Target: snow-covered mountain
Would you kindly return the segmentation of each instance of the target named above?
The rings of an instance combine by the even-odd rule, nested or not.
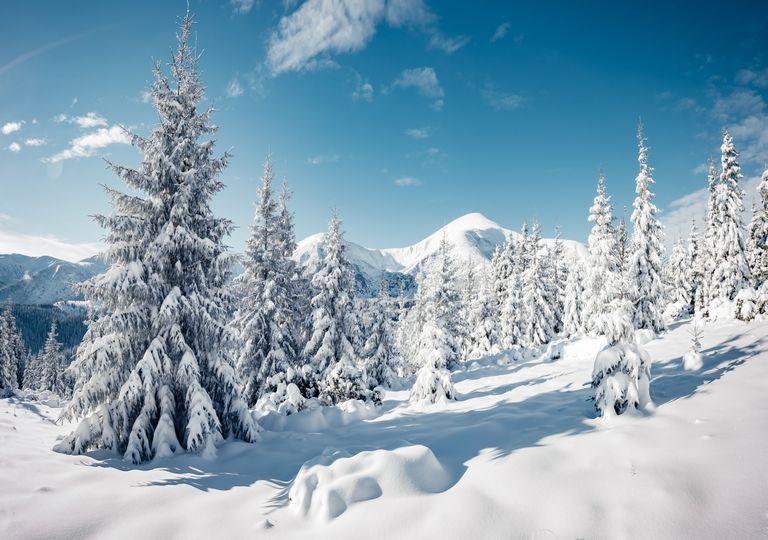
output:
[[[443,234],[452,247],[454,256],[458,259],[480,267],[490,262],[496,247],[502,245],[507,238],[519,238],[519,233],[505,228],[479,213],[470,213],[456,219],[414,245],[400,248],[370,249],[351,242],[346,242],[346,256],[358,272],[357,278],[358,288],[363,294],[377,290],[380,277],[383,271],[390,280],[399,278],[411,282],[420,269],[437,255]],[[324,254],[323,234],[319,233],[308,237],[298,243],[294,258],[310,273],[316,269]],[[577,241],[563,240],[566,256],[570,258],[586,257],[586,247]],[[544,245],[553,245],[554,239],[543,239]]]
[[[81,299],[79,295],[71,288],[73,284],[81,282],[95,274],[103,271],[106,267],[102,261],[94,257],[74,263],[48,256],[34,257],[17,254],[1,254],[0,259],[0,301],[18,304],[52,304],[56,302]]]

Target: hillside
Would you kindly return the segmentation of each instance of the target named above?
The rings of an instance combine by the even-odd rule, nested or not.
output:
[[[657,408],[649,414],[595,420],[586,385],[601,338],[567,341],[563,357],[552,361],[546,355],[515,361],[502,354],[467,364],[453,373],[460,401],[424,409],[407,404],[407,391],[389,391],[379,409],[351,404],[306,411],[290,417],[262,417],[262,440],[254,445],[227,441],[213,460],[187,454],[134,467],[101,451],[76,457],[51,452],[57,438],[74,426],[53,423],[60,409],[25,399],[0,399],[0,537],[93,539],[258,537],[263,538],[596,538],[759,538],[765,535],[768,493],[764,438],[768,406],[768,328],[765,324],[717,323],[704,327],[704,366],[696,371],[683,371],[680,358],[689,346],[690,323],[682,323],[647,346],[654,362],[651,392]]]

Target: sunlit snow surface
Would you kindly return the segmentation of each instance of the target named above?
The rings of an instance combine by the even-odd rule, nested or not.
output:
[[[182,455],[136,468],[104,452],[72,457],[50,451],[57,437],[73,427],[54,425],[58,409],[36,401],[0,399],[0,538],[304,538],[766,538],[768,528],[768,323],[722,323],[703,327],[701,369],[684,370],[682,357],[689,347],[691,324],[678,324],[666,335],[645,345],[653,358],[651,393],[657,409],[651,414],[596,421],[587,385],[601,340],[585,339],[566,344],[558,361],[538,357],[514,362],[503,354],[471,363],[451,375],[461,400],[419,409],[407,404],[408,391],[388,392],[380,411],[354,404],[322,411],[309,411],[285,419],[263,418],[263,441],[253,445],[237,442],[225,443],[214,460]]]

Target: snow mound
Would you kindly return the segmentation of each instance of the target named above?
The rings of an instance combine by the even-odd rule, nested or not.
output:
[[[270,410],[257,410],[257,414],[263,414],[258,419],[259,424],[265,429],[278,432],[287,431],[306,433],[320,432],[328,429],[346,426],[352,423],[370,419],[375,417],[380,413],[376,405],[358,400],[350,400],[331,406],[323,406],[316,400],[306,400],[306,408],[293,414],[285,415],[282,411]]]
[[[320,456],[305,463],[297,475],[289,492],[289,505],[300,515],[320,521],[329,521],[343,514],[351,505],[385,496],[396,497],[445,491],[450,485],[450,476],[436,458],[430,449],[420,444],[389,450],[365,451],[352,456],[344,450],[328,449]]]

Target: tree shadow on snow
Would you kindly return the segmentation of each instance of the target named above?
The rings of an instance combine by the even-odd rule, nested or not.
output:
[[[662,364],[655,365],[652,369],[651,396],[656,405],[661,405],[676,400],[690,397],[697,392],[699,388],[719,379],[726,373],[733,370],[751,357],[756,355],[765,350],[765,339],[759,339],[745,345],[736,346],[735,342],[739,341],[747,332],[734,336],[712,347],[701,351],[703,363],[701,369],[689,371],[684,369],[682,357],[674,358]]]

